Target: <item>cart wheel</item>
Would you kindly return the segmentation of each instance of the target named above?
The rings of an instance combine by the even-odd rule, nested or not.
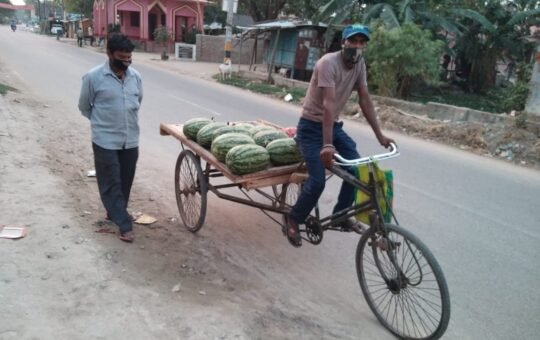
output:
[[[356,256],[356,264],[358,277],[363,294],[370,308],[381,323],[391,332],[401,339],[439,339],[444,333],[448,325],[450,316],[450,301],[448,287],[443,273],[436,259],[425,245],[415,236],[401,227],[394,225],[386,225],[384,233],[371,229],[362,236],[357,247]]]
[[[197,232],[203,226],[205,218],[207,206],[207,183],[202,170],[199,160],[191,150],[183,150],[178,157],[175,170],[175,190],[177,203],[180,215],[185,227],[192,232]]]
[[[292,183],[287,183],[282,185],[282,188],[279,200],[280,206],[282,208],[288,208],[288,209],[292,208],[298,199],[302,190],[302,184]]]

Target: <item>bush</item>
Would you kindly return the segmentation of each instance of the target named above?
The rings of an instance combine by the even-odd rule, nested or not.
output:
[[[418,81],[422,81],[428,84],[437,84],[439,77],[439,62],[443,46],[443,42],[434,40],[430,32],[422,29],[413,24],[407,24],[399,28],[387,30],[382,26],[376,28],[372,36],[366,52],[366,60],[369,70],[369,83],[374,86],[379,95],[403,98],[409,97],[413,83]]]
[[[497,112],[505,112],[507,113],[513,110],[520,111],[524,110],[528,96],[529,92],[529,88],[527,84],[517,82],[515,85],[505,88],[499,88],[491,90],[487,95],[494,97],[496,102],[496,108]]]
[[[159,25],[153,32],[154,41],[159,44],[163,46],[162,56],[167,56],[167,51],[168,45],[172,39],[172,34],[169,28],[165,26]]]
[[[196,44],[196,35],[200,32],[195,29],[193,29],[188,32],[184,34],[184,42],[188,44]]]

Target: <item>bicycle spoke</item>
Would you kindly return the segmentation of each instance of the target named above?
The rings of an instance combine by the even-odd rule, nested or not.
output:
[[[447,288],[445,283],[441,286],[441,273],[433,257],[423,244],[399,227],[388,225],[383,235],[372,234],[371,236],[366,235],[360,242],[357,252],[357,262],[362,289],[370,307],[381,323],[399,337],[414,339],[439,338],[446,329],[449,317],[449,305]]]

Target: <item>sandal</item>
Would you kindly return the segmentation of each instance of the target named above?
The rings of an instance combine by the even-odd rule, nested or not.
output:
[[[121,233],[120,232],[119,239],[121,240],[128,243],[132,243],[134,241],[135,237],[133,231],[127,231],[129,232]]]
[[[283,220],[282,231],[283,233],[287,238],[290,244],[295,247],[299,247],[302,245],[302,241],[298,224],[291,220],[289,218],[287,215],[283,215]]]

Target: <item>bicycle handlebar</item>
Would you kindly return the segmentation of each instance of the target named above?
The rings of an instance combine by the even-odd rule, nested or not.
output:
[[[390,152],[360,158],[356,159],[350,160],[344,158],[338,154],[333,154],[336,160],[335,164],[340,165],[350,166],[354,166],[364,164],[372,163],[376,161],[380,161],[389,159],[394,158],[400,155],[397,145],[394,143],[389,144],[391,148]]]

